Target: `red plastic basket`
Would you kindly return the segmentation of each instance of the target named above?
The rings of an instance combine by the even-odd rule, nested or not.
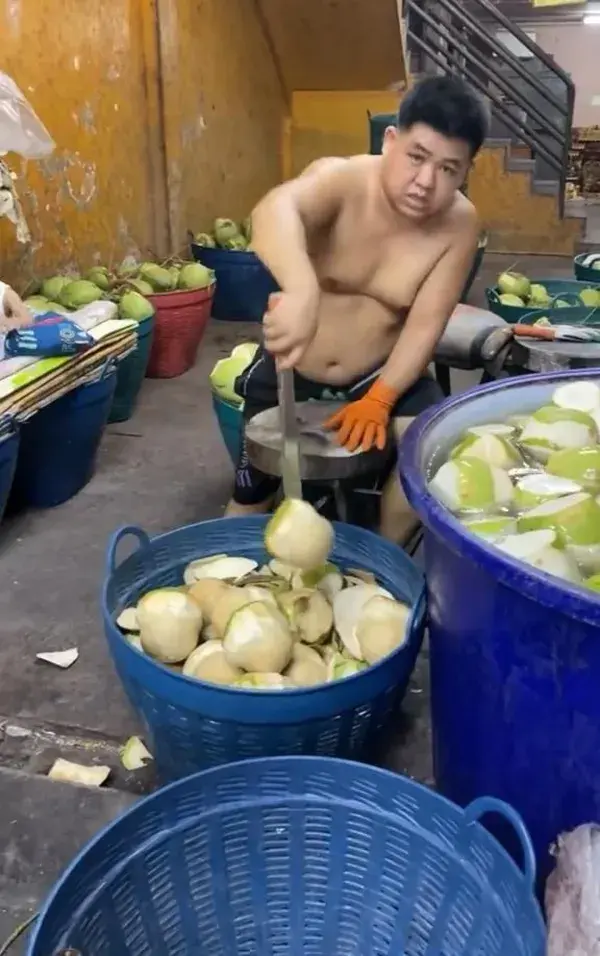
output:
[[[152,378],[172,378],[183,374],[193,366],[196,360],[198,349],[210,317],[216,282],[207,289],[189,291],[182,290],[148,296],[156,310],[153,341],[146,376]]]

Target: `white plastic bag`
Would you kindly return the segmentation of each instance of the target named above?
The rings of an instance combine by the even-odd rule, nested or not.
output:
[[[0,155],[10,152],[18,153],[27,159],[38,159],[48,156],[55,149],[55,144],[33,109],[13,80],[7,74],[0,72]]]
[[[545,898],[549,932],[547,956],[600,956],[600,826],[586,823],[569,833],[561,835],[553,852],[557,859],[555,868],[547,881]]]

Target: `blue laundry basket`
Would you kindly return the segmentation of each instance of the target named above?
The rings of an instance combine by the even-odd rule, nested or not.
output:
[[[0,520],[2,519],[9,497],[16,468],[19,448],[19,442],[20,438],[18,429],[14,427],[0,438]]]
[[[184,566],[193,559],[220,553],[249,557],[262,562],[269,559],[262,542],[267,517],[256,516],[213,520],[185,527],[150,539],[140,528],[126,527],[117,531],[109,544],[107,574],[101,597],[105,631],[114,663],[132,703],[145,724],[161,781],[176,779],[211,766],[249,757],[309,754],[369,759],[395,715],[406,689],[422,641],[425,614],[424,575],[400,548],[372,533],[349,525],[335,524],[336,539],[332,559],[341,567],[361,567],[376,574],[384,587],[413,606],[409,641],[376,665],[346,679],[314,687],[277,693],[212,685],[186,677],[159,664],[133,647],[121,634],[114,622],[123,608],[135,603],[139,596],[153,588],[181,584]],[[117,549],[125,538],[133,538],[138,545],[134,553],[117,565]]]
[[[10,502],[15,508],[29,507],[46,508],[62,504],[80,491],[92,477],[100,441],[109,416],[117,379],[115,366],[111,364],[99,380],[75,389],[39,411],[22,426],[20,449]]]
[[[352,762],[319,758],[292,757],[248,761],[224,766],[182,780],[141,801],[97,836],[60,878],[42,912],[27,949],[27,956],[49,956],[69,947],[85,956],[169,954],[175,956],[490,956],[544,956],[546,931],[532,890],[535,868],[530,840],[518,815],[508,805],[484,797],[464,810],[405,777]],[[486,814],[500,814],[514,826],[520,840],[523,872],[479,822]]]
[[[196,243],[191,243],[191,250],[193,258],[215,272],[217,283],[212,309],[212,316],[220,320],[261,322],[266,309],[269,295],[278,289],[277,283],[253,251],[233,251],[201,246]]]

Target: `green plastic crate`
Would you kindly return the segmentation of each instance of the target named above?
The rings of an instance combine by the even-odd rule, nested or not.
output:
[[[585,253],[575,257],[573,261],[574,267],[574,272],[577,280],[589,284],[596,284],[600,283],[600,270],[594,269],[584,266],[583,262],[590,253]]]
[[[117,383],[109,418],[110,423],[127,421],[133,414],[138,397],[145,375],[148,364],[154,329],[154,315],[138,323],[138,347],[118,365]]]
[[[587,288],[600,288],[600,279],[596,283],[580,282],[573,280],[564,280],[537,278],[532,278],[532,284],[540,284],[545,287],[553,300],[561,298],[573,303],[572,306],[559,308],[552,307],[532,308],[529,304],[522,307],[506,306],[500,303],[498,287],[487,287],[486,292],[486,297],[489,309],[510,324],[521,323],[526,316],[535,315],[536,319],[545,315],[552,321],[560,320],[564,324],[595,324],[600,323],[600,308],[591,309],[583,305],[578,305],[578,293]]]

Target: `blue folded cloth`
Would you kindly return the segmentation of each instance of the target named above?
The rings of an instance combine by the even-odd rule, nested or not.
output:
[[[51,313],[46,313],[37,317],[35,324],[11,330],[5,334],[4,347],[5,357],[25,356],[43,358],[75,355],[89,349],[94,343],[94,339],[83,329],[70,319]]]

